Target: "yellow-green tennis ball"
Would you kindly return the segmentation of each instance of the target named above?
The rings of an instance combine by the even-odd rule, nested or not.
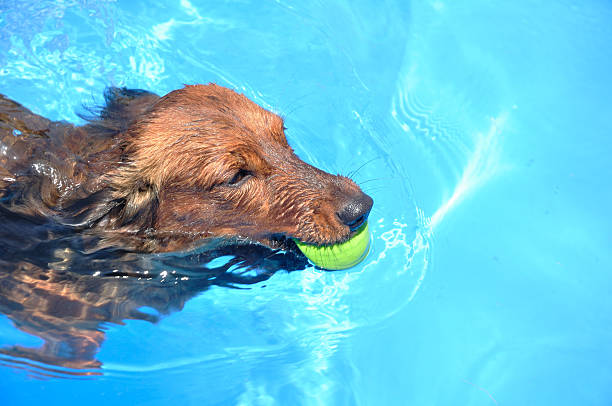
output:
[[[330,270],[337,270],[346,269],[356,265],[362,261],[367,256],[370,246],[370,235],[367,221],[349,240],[343,243],[331,245],[315,245],[305,243],[295,240],[298,247],[302,252],[311,262],[320,267]]]

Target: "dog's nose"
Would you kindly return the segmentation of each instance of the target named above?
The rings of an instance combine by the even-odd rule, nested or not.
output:
[[[353,231],[359,228],[367,219],[373,204],[373,201],[371,197],[363,193],[360,194],[360,195],[344,204],[337,213],[337,215],[341,222],[349,227]]]

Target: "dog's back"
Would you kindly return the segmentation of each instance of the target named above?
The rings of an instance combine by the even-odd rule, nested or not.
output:
[[[0,199],[4,208],[23,215],[35,217],[43,216],[47,217],[57,209],[67,206],[72,201],[94,192],[101,187],[99,174],[104,172],[104,166],[112,165],[112,159],[99,159],[101,154],[110,154],[120,141],[117,135],[126,130],[132,122],[152,105],[159,97],[146,91],[108,88],[105,94],[105,107],[98,112],[88,125],[79,127],[63,122],[52,121],[33,113],[18,103],[0,94]]]

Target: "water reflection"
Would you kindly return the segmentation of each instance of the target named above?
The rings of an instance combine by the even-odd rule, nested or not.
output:
[[[101,237],[65,230],[54,224],[33,224],[27,219],[9,213],[0,206],[0,313],[5,315],[21,330],[42,339],[44,344],[36,348],[25,347],[17,344],[0,348],[0,364],[33,372],[39,376],[84,376],[101,374],[101,362],[95,357],[104,340],[106,323],[123,324],[124,320],[134,319],[155,322],[162,316],[182,309],[187,301],[213,285],[238,288],[266,280],[279,270],[293,271],[306,268],[307,264],[303,257],[290,251],[272,250],[261,245],[218,240],[187,254],[144,255],[115,248],[88,250]]]

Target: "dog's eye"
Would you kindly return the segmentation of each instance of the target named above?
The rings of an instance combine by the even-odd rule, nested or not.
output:
[[[243,169],[239,169],[235,174],[227,183],[227,185],[232,186],[239,186],[243,183],[249,178],[253,175],[251,171]]]

